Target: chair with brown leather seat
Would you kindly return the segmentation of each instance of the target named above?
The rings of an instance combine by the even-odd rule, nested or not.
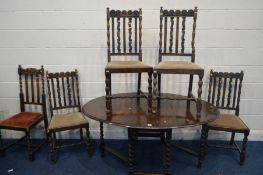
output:
[[[182,100],[192,100],[196,101],[197,111],[197,116],[200,116],[201,108],[202,80],[204,73],[204,69],[195,63],[195,39],[196,29],[197,11],[197,7],[192,10],[164,10],[161,6],[160,13],[159,52],[158,64],[154,66],[153,71],[153,113],[156,113],[158,109],[157,100],[159,105],[160,99],[165,99],[176,100],[178,99],[161,92],[161,78],[162,74],[180,74],[189,75],[188,96]],[[193,81],[193,76],[196,75],[199,77],[198,86],[198,94],[196,98],[192,93]],[[174,61],[166,60],[168,58]],[[186,27],[188,23],[190,27]],[[186,60],[190,58],[190,61]]]
[[[51,120],[48,127],[48,131],[50,147],[50,160],[54,162],[56,161],[55,153],[55,149],[78,145],[82,144],[86,144],[89,155],[93,154],[92,153],[90,136],[89,135],[89,123],[88,121],[81,112],[81,108],[80,95],[78,73],[76,69],[75,71],[69,72],[46,73],[47,79],[48,90],[50,107],[51,113]],[[80,141],[72,143],[58,144],[56,145],[57,140],[56,137],[56,133],[60,132],[73,130],[74,129],[80,129]],[[84,138],[83,133],[83,127],[86,131],[86,139]]]
[[[145,97],[148,101],[149,111],[151,111],[152,89],[152,67],[142,62],[142,9],[132,11],[132,10],[127,11],[125,10],[111,10],[107,7],[107,44],[108,48],[107,53],[108,59],[108,63],[105,68],[105,72],[106,80],[105,79],[106,87],[106,98],[107,112],[110,113],[111,111],[111,100],[115,98],[138,98]],[[138,75],[137,93],[133,96],[126,95],[120,97],[116,95],[112,95],[111,74],[122,74],[125,73],[137,73]],[[148,73],[148,89],[149,93],[148,95],[144,94],[141,90],[141,73]],[[134,59],[130,58],[133,57]]]
[[[206,141],[202,148],[204,152],[206,152],[206,148],[211,146],[222,148],[232,149],[238,151],[240,154],[240,162],[241,166],[244,162],[246,157],[246,149],[247,145],[248,137],[250,130],[247,126],[242,120],[239,116],[240,104],[240,100],[242,84],[244,74],[243,71],[235,73],[231,72],[215,72],[211,69],[210,74],[209,86],[208,97],[208,102],[214,105],[218,108],[222,110],[219,118],[214,121],[203,126],[206,132],[203,136]],[[208,130],[224,131],[227,132],[231,132],[230,145],[215,145],[207,144]],[[236,144],[234,140],[235,136],[235,133],[239,133],[244,134],[243,143],[241,148]]]
[[[46,106],[46,100],[44,80],[44,69],[42,65],[40,69],[32,68],[23,68],[20,64],[18,68],[20,95],[19,93],[20,101],[20,108],[21,112],[14,115],[1,121],[0,122],[0,129],[19,131],[25,132],[25,136],[24,136],[15,142],[4,147],[3,143],[1,139],[1,131],[0,134],[0,154],[5,157],[5,151],[12,146],[16,144],[23,145],[27,146],[28,153],[28,157],[30,161],[34,161],[34,153],[47,141],[46,139],[40,143],[38,143],[34,146],[32,145],[31,132],[32,129],[41,122],[44,121],[44,128],[46,134],[47,123],[48,123],[47,119]],[[21,141],[26,141],[26,143],[21,143]]]

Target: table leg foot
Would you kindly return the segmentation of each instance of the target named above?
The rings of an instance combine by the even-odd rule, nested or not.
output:
[[[128,174],[131,175],[133,175],[135,172],[135,142],[136,138],[135,134],[136,134],[134,130],[129,128],[128,131],[128,160],[129,170]]]
[[[208,130],[206,125],[203,125],[202,128],[201,132],[200,147],[198,158],[198,168],[201,168],[202,167],[202,163],[204,159],[205,151],[206,153],[206,147],[207,137],[208,133],[207,135]]]
[[[104,148],[105,144],[104,137],[103,122],[100,122],[100,147],[101,157],[104,157],[105,156],[105,152]]]
[[[165,132],[166,133],[165,142],[164,160],[164,170],[163,170],[165,175],[169,175],[170,173],[171,156],[171,143],[172,129],[170,129]]]

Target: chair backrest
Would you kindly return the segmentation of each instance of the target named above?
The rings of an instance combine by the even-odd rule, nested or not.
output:
[[[19,65],[18,70],[19,77],[20,97],[20,104],[21,112],[25,112],[26,110],[26,105],[38,105],[42,106],[42,114],[46,117],[47,117],[46,104],[45,86],[44,79],[44,69],[42,65],[40,69],[32,68],[24,68],[23,69],[21,65]]]
[[[54,114],[54,110],[57,110],[55,111],[71,108],[76,108],[79,112],[81,111],[80,96],[79,89],[78,74],[77,70],[70,72],[66,72],[46,73],[47,79],[48,90],[50,107],[51,115],[52,117]]]
[[[133,10],[127,10],[129,11],[124,10],[120,11],[121,10],[111,10],[107,7],[107,35],[108,57],[108,62],[112,61],[111,60],[111,56],[121,56],[125,55],[134,56],[138,56],[139,61],[142,61],[142,48],[141,50],[142,44],[142,11],[141,9],[132,11]]]
[[[238,116],[239,115],[239,111],[240,105],[239,107],[242,84],[244,74],[243,71],[235,73],[231,72],[214,72],[211,69],[210,74],[209,84],[208,97],[208,102],[216,106],[221,109],[234,110],[236,115]]]
[[[191,62],[195,62],[195,33],[196,27],[197,13],[198,11],[196,6],[193,10],[164,10],[161,6],[160,11],[160,16],[159,49],[159,60],[157,61],[161,62],[162,60],[162,56],[186,56],[191,57]],[[186,45],[185,47],[186,39],[186,35],[190,40],[189,47],[191,51],[186,52]],[[192,23],[191,27],[186,29],[186,19],[189,19],[189,23]]]

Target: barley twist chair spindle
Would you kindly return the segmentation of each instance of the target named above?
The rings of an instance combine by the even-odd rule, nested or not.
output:
[[[110,115],[112,114],[112,100],[119,98],[137,98],[139,103],[139,98],[144,98],[147,100],[148,108],[148,112],[151,112],[152,104],[152,67],[142,62],[142,10],[111,10],[107,7],[107,41],[108,51],[107,49],[108,62],[105,68],[105,74],[106,78],[105,82],[106,86],[106,104],[107,114]],[[128,73],[136,73],[138,76],[137,88],[137,92],[135,93],[117,95],[112,94],[112,89],[111,74],[126,74]],[[146,72],[148,75],[148,94],[142,92],[141,87],[142,81],[141,74]],[[101,151],[103,157],[104,155],[104,150],[105,142],[104,144],[103,124],[104,123],[100,122],[100,129]]]
[[[111,100],[115,98],[138,98],[145,97],[148,101],[149,111],[151,111],[152,97],[152,67],[142,62],[142,9],[131,11],[133,10],[111,10],[107,7],[107,44],[108,48],[107,52],[108,58],[108,63],[105,68],[105,72],[106,80],[105,79],[106,87],[106,100],[107,112],[110,113],[112,109],[111,108]],[[138,77],[137,96],[120,96],[112,95],[111,80],[111,74],[122,74],[125,73],[138,73]],[[144,94],[141,90],[141,73],[148,73],[148,89],[149,93],[148,95]],[[130,57],[134,58],[132,61]]]

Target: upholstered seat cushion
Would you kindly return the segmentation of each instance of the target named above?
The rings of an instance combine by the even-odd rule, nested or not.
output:
[[[3,127],[3,128],[8,127],[27,129],[41,121],[43,118],[42,114],[38,113],[30,112],[22,112],[15,115],[4,120],[0,121],[0,128]]]
[[[79,112],[75,112],[73,113],[69,113],[65,114],[57,115],[52,116],[48,129],[51,130],[59,129],[64,128],[68,128],[81,125],[88,124],[88,120],[82,115],[83,114]]]
[[[235,115],[227,114],[221,114],[219,117],[219,118],[212,122],[207,125],[213,127],[217,128],[232,129],[243,130],[247,130],[249,129],[244,123],[241,119],[241,118]]]
[[[198,65],[189,61],[162,61],[154,67],[154,70],[157,70],[157,72],[175,73],[180,73],[182,74],[190,72],[195,73],[202,73],[204,72],[203,68],[202,68]]]
[[[152,67],[148,65],[143,63],[140,61],[112,61],[108,63],[105,68],[107,70],[111,70],[109,71],[113,72],[117,70],[128,71],[128,72],[132,70],[141,71],[141,72],[150,70],[151,68],[152,70]]]

